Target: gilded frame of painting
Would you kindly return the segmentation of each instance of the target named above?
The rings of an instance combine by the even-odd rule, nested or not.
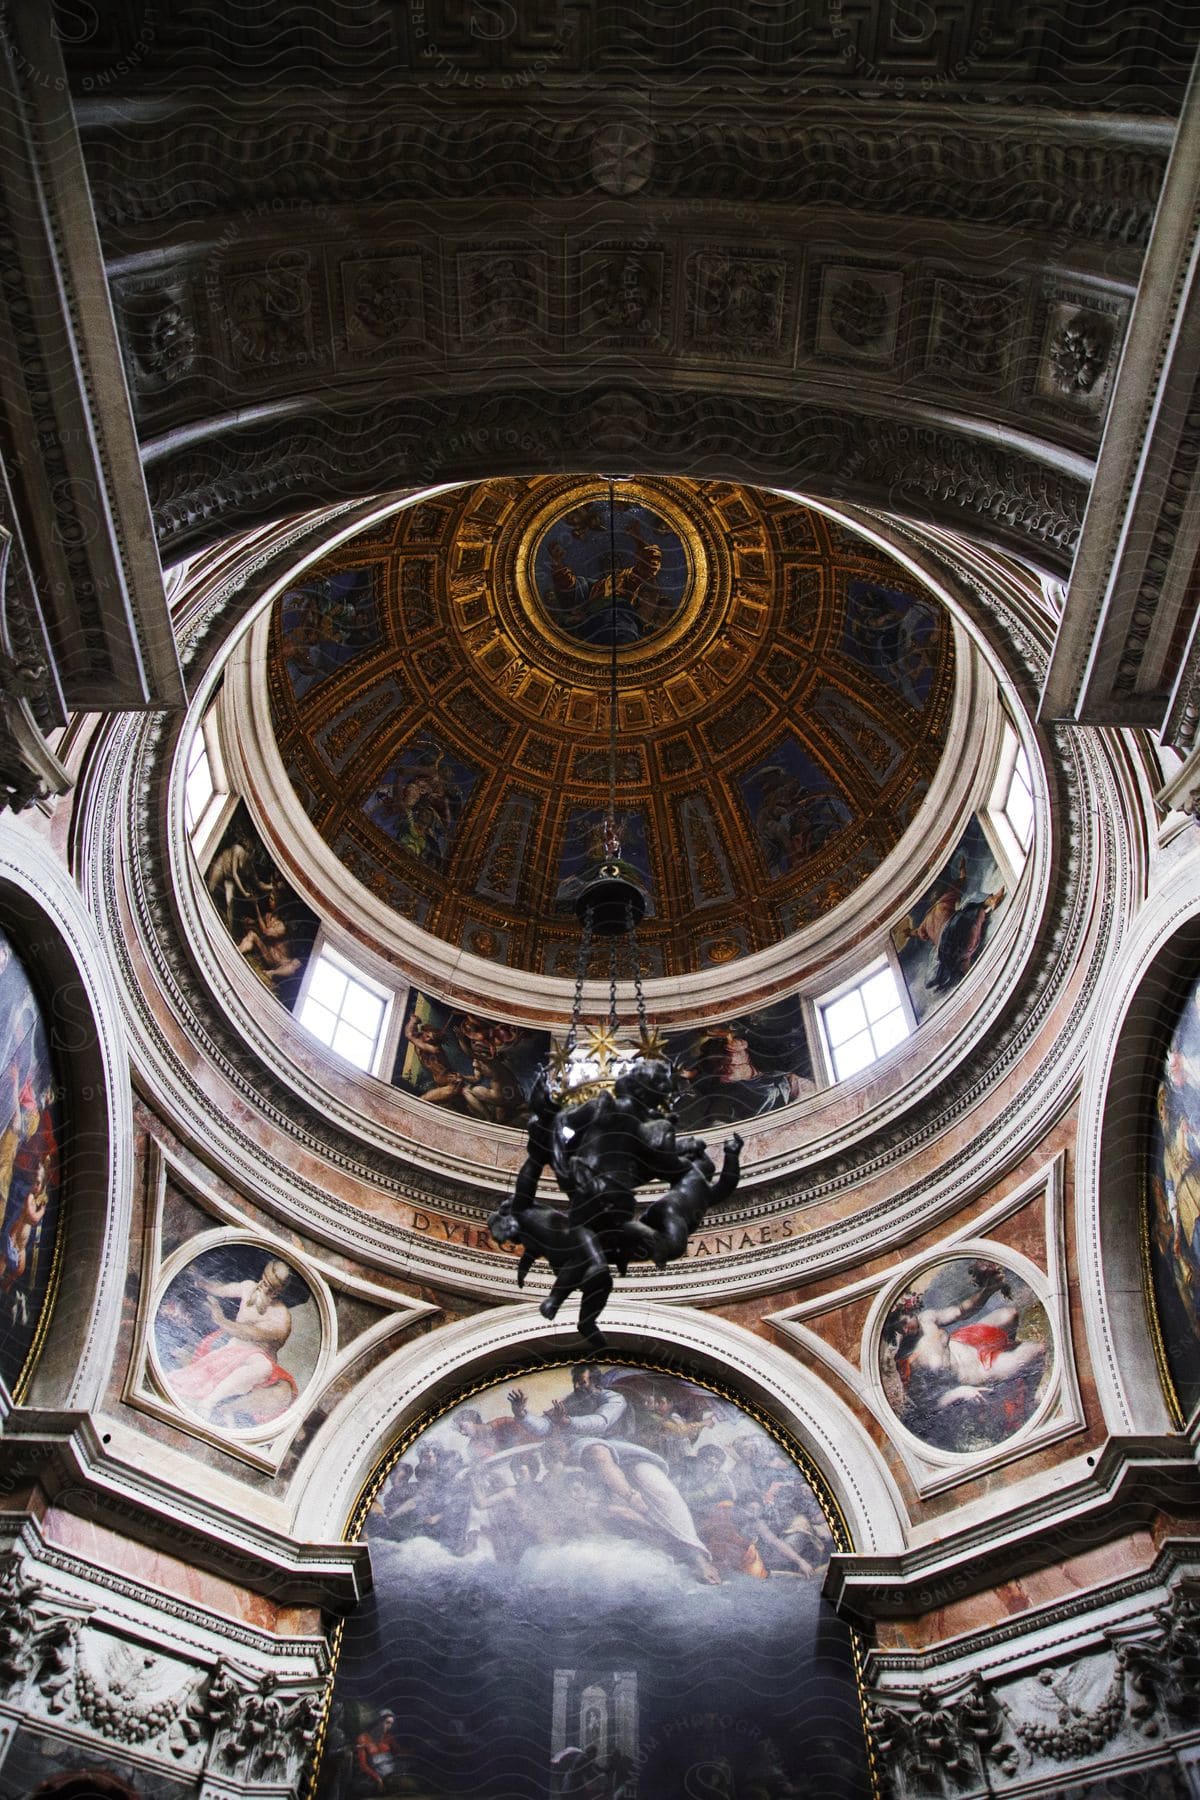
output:
[[[1170,1368],[1154,1285],[1151,1249],[1150,1202],[1149,1178],[1150,1132],[1148,1127],[1142,1135],[1138,1180],[1139,1246],[1144,1308],[1149,1328],[1150,1341],[1164,1397],[1174,1428],[1182,1432],[1186,1427],[1187,1419]]]
[[[60,1066],[49,1045],[51,1073],[58,1098],[60,1139],[58,1149],[57,1193],[54,1220],[54,1236],[48,1277],[33,1333],[11,1388],[13,1405],[21,1405],[26,1399],[52,1323],[60,1287],[65,1255],[67,1179],[64,1172],[68,1159],[65,1153],[70,1124],[70,1095],[60,1079]],[[6,931],[11,953],[25,975],[44,1028],[45,1018],[38,984],[30,980],[26,958],[22,956],[19,940],[15,943]]]
[[[426,1431],[473,1396],[538,1373],[568,1371],[584,1362],[642,1370],[686,1381],[735,1406],[781,1447],[810,1485],[834,1540],[835,1554],[854,1550],[843,1517],[819,1468],[796,1438],[758,1404],[730,1386],[694,1370],[613,1347],[599,1357],[534,1356],[492,1367],[448,1393],[423,1410],[404,1428],[361,1487],[343,1532],[344,1543],[359,1540],[371,1507],[393,1469]],[[329,1662],[313,1744],[305,1800],[317,1800],[317,1796],[346,1624],[345,1618],[338,1619],[331,1638]],[[847,1622],[863,1734],[864,1754],[873,1800],[883,1800],[882,1776],[867,1719],[867,1699],[864,1674],[865,1649],[860,1632]]]

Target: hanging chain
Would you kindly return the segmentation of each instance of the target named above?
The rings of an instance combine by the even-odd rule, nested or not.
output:
[[[609,976],[609,1024],[614,1034],[617,1026],[617,978],[618,940],[615,933],[610,939]]]
[[[575,985],[570,1026],[566,1042],[566,1050],[568,1055],[576,1048],[579,1021],[582,1007],[582,991],[591,949],[593,918],[593,913],[590,907],[584,912],[581,940],[577,961]]]
[[[610,588],[609,736],[608,803],[608,831],[606,843],[606,857],[611,861],[619,857],[620,847],[617,831],[616,803],[617,739],[617,579],[615,531],[615,484],[610,478],[609,486]]]
[[[632,905],[627,905],[625,914],[626,922],[626,931],[630,945],[630,952],[640,1037],[643,1043],[648,1036],[647,1010],[643,988],[643,975],[639,941],[637,934],[637,925]]]

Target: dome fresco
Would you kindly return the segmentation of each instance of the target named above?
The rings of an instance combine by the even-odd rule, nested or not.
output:
[[[618,805],[623,859],[649,901],[640,936],[648,975],[710,969],[771,945],[845,901],[895,847],[923,799],[943,751],[956,674],[949,616],[891,557],[813,510],[778,495],[713,482],[623,479],[616,484],[610,531],[609,486],[602,476],[495,480],[422,501],[340,546],[274,602],[269,677],[273,725],[290,782],[327,846],[381,901],[458,948],[540,975],[571,974],[578,941],[572,901],[598,862],[608,780],[608,677],[614,637],[618,672]]]

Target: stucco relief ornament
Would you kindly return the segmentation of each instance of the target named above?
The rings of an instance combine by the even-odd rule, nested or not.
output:
[[[1096,387],[1107,366],[1112,342],[1112,325],[1100,316],[1080,310],[1067,319],[1056,333],[1049,346],[1050,373],[1055,384],[1065,394],[1090,394]]]
[[[581,927],[571,1025],[565,1042],[539,1077],[530,1099],[527,1153],[510,1198],[488,1220],[497,1243],[519,1243],[518,1287],[540,1256],[547,1259],[556,1279],[540,1310],[550,1320],[574,1291],[581,1293],[579,1332],[593,1349],[604,1346],[597,1322],[613,1287],[612,1266],[624,1275],[633,1260],[651,1260],[659,1269],[681,1256],[709,1206],[733,1193],[739,1179],[741,1138],[727,1137],[719,1177],[703,1140],[680,1132],[672,1109],[678,1083],[662,1037],[647,1021],[636,929],[646,910],[646,895],[622,857],[616,805],[617,648],[620,634],[613,483],[609,486],[609,798],[603,833],[604,861],[578,894],[575,908]],[[610,945],[608,1017],[580,1034],[582,990],[596,938]],[[621,939],[629,946],[639,1026],[637,1047],[621,1044],[617,998],[617,950]],[[537,1200],[538,1180],[548,1164],[568,1204],[563,1208]],[[669,1184],[657,1198],[640,1206],[636,1190],[657,1181]]]

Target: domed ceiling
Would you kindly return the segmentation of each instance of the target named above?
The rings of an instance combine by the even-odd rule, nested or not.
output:
[[[571,974],[578,940],[572,900],[600,858],[599,830],[608,797],[609,667],[615,632],[618,675],[618,807],[624,859],[649,896],[641,938],[647,974],[666,975],[713,967],[774,943],[844,901],[893,849],[915,814],[942,754],[955,679],[950,619],[893,559],[815,511],[772,494],[718,483],[625,479],[616,483],[611,535],[606,478],[547,477],[490,481],[400,510],[370,534],[344,544],[275,601],[268,677],[274,726],[289,779],[321,836],[349,871],[392,908],[460,948],[534,973]],[[615,547],[616,604],[609,574]]]

